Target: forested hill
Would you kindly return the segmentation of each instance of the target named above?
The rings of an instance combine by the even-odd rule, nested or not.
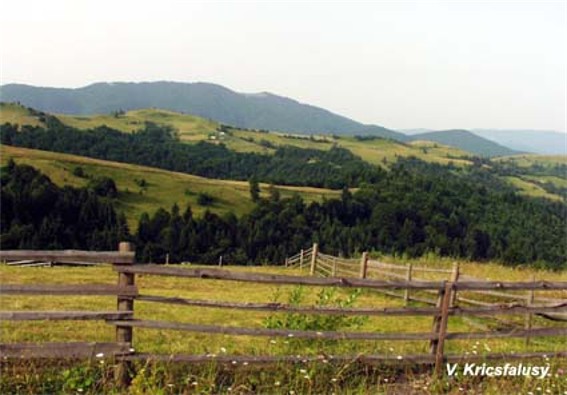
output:
[[[412,137],[413,140],[422,140],[431,141],[450,146],[463,149],[476,155],[489,157],[504,156],[508,156],[518,154],[519,152],[479,136],[466,130],[447,130],[445,131],[438,131],[422,133]]]
[[[315,241],[327,252],[349,256],[364,250],[413,256],[434,252],[440,255],[482,260],[497,260],[509,265],[527,264],[559,270],[566,269],[567,254],[565,241],[567,229],[564,204],[522,197],[493,180],[480,168],[466,176],[454,174],[447,168],[404,159],[373,185],[365,185],[353,194],[345,188],[340,199],[333,199],[307,204],[298,196],[282,200],[277,190],[272,190],[269,198],[256,200],[257,204],[250,214],[237,218],[232,212],[222,216],[207,212],[201,217],[194,217],[190,208],[173,207],[170,211],[161,209],[152,214],[142,214],[136,234],[128,236],[123,220],[115,214],[112,181],[100,179],[86,190],[58,189],[46,177],[29,167],[11,163],[2,170],[1,187],[2,211],[1,248],[84,248],[88,249],[109,248],[119,239],[130,238],[136,242],[139,261],[163,262],[167,252],[174,262],[186,261],[206,263],[216,262],[220,254],[228,262],[239,264],[278,262]]]
[[[335,147],[328,150],[304,149],[291,146],[278,147],[273,155],[254,153],[244,153],[232,151],[223,146],[202,142],[192,145],[179,142],[171,128],[148,123],[144,128],[135,133],[127,134],[105,127],[101,127],[84,131],[75,129],[62,124],[55,117],[47,117],[47,129],[41,127],[25,126],[18,130],[16,126],[8,123],[0,126],[0,140],[2,144],[73,154],[95,158],[142,165],[198,175],[211,178],[247,180],[253,176],[264,182],[286,185],[299,185],[339,189],[344,186],[356,187],[362,184],[376,182],[385,172],[381,169],[371,165],[354,155],[347,149]]]
[[[34,87],[29,85],[13,84],[0,86],[0,96],[3,101],[19,102],[27,106],[46,112],[69,114],[107,114],[121,109],[126,110],[148,108],[158,108],[196,115],[238,127],[312,134],[317,133],[330,133],[355,135],[364,133],[403,141],[408,136],[380,126],[363,124],[321,108],[301,103],[295,100],[269,93],[249,94],[239,93],[219,85],[206,83],[145,82],[143,83],[98,83],[75,89]]]

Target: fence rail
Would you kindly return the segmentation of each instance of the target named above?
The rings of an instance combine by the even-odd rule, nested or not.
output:
[[[460,284],[481,283],[486,284],[485,288],[470,288],[458,287],[453,290],[461,289],[468,292],[464,295],[453,291],[451,306],[462,303],[478,306],[489,306],[505,303],[512,301],[540,305],[548,303],[560,303],[567,302],[567,298],[562,299],[552,298],[545,298],[534,294],[535,288],[512,288],[504,286],[500,287],[496,282],[463,274],[458,262],[454,263],[452,269],[425,267],[412,264],[397,264],[387,263],[372,259],[368,259],[368,253],[364,252],[360,260],[342,258],[322,253],[316,244],[308,250],[312,253],[310,271],[312,275],[318,275],[324,277],[340,277],[368,279],[390,279],[414,281],[432,282],[431,276],[438,276],[437,281],[449,281]],[[411,289],[407,288],[400,292],[389,290],[375,290],[380,293],[397,298],[403,298],[407,304],[411,301],[435,305],[438,301],[422,294],[437,294],[434,289],[426,289],[411,293]],[[567,315],[563,314],[547,318],[567,321]],[[500,292],[509,290],[528,291],[527,293],[521,294],[509,292]],[[420,273],[428,274],[429,278],[418,277]],[[482,297],[478,299],[474,297],[478,296]]]
[[[137,354],[133,349],[135,328],[149,328],[215,334],[313,339],[429,342],[430,353],[421,355],[402,355],[401,362],[434,364],[435,373],[439,374],[445,361],[466,360],[466,356],[446,354],[444,346],[447,341],[463,339],[553,337],[567,336],[567,327],[533,327],[532,319],[524,329],[492,330],[477,332],[450,332],[449,316],[490,316],[520,314],[529,317],[538,314],[559,314],[567,312],[567,300],[549,299],[546,305],[514,301],[496,305],[465,307],[457,305],[455,296],[458,292],[491,291],[495,297],[503,291],[526,290],[531,291],[567,290],[567,282],[543,281],[510,282],[498,281],[458,280],[454,270],[450,272],[452,278],[438,281],[420,280],[413,277],[413,267],[386,280],[371,277],[377,264],[368,260],[368,254],[364,253],[359,262],[320,254],[316,245],[288,259],[288,267],[310,268],[310,275],[287,275],[229,271],[231,270],[176,267],[153,265],[132,265],[134,254],[125,254],[132,248],[126,243],[121,243],[120,254],[101,254],[101,260],[113,256],[120,260],[112,267],[118,275],[117,285],[101,284],[58,285],[30,284],[3,284],[0,288],[1,294],[46,295],[114,295],[117,299],[117,311],[0,311],[0,319],[17,321],[30,320],[103,320],[109,325],[115,327],[116,339],[115,343],[0,344],[0,358],[92,357],[100,353],[118,358],[115,375],[117,382],[123,386],[129,385],[131,361],[143,358],[194,363],[214,362],[225,363],[236,361],[263,364],[286,361],[358,361],[366,363],[400,363],[400,358],[384,355],[292,356],[241,356],[171,355]],[[413,293],[432,291],[437,294],[435,306],[419,307],[412,306],[394,307],[355,307],[345,308],[318,306],[300,306],[278,303],[251,303],[170,297],[140,293],[135,283],[135,275],[154,276],[166,276],[217,281],[231,281],[258,284],[303,285],[322,287],[352,287],[384,292],[403,291],[400,297],[414,299]],[[432,318],[432,330],[417,333],[397,332],[351,332],[256,328],[163,321],[135,318],[134,300],[142,302],[170,304],[195,307],[290,313],[379,316],[428,316]],[[484,359],[507,358],[533,358],[556,355],[563,356],[567,353],[492,354],[482,355]],[[81,251],[79,255],[95,257],[95,253],[85,254]],[[16,254],[21,259],[27,259],[26,254]],[[324,269],[327,277],[317,277]],[[345,268],[349,276],[340,277]],[[50,251],[50,256],[58,255]]]

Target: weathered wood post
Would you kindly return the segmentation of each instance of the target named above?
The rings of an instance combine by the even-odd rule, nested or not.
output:
[[[434,317],[432,334],[436,337],[430,341],[430,352],[435,358],[435,373],[438,377],[442,374],[442,370],[444,355],[444,343],[447,331],[450,304],[453,286],[453,283],[449,282],[445,282],[444,286],[439,289],[439,294],[437,302],[437,306],[439,309],[439,313]]]
[[[335,257],[333,258],[332,273],[332,277],[336,277],[337,275],[337,258]]]
[[[457,283],[459,279],[460,273],[460,269],[459,262],[454,262],[453,264],[453,268],[451,273],[451,277],[450,281],[453,283]],[[456,288],[455,288],[452,293],[450,304],[450,307],[454,307],[456,302],[457,302],[457,292]]]
[[[315,275],[315,273],[317,262],[318,248],[318,244],[316,243],[314,243],[312,249],[312,253],[310,271],[310,275]]]
[[[368,252],[366,251],[365,250],[362,254],[361,260],[360,263],[360,277],[361,279],[365,279],[367,277],[368,257]]]
[[[525,317],[525,329],[527,332],[525,340],[525,345],[529,347],[530,341],[530,333],[532,326],[533,315],[531,313],[527,313]],[[527,297],[526,298],[525,304],[528,308],[534,304],[535,296],[535,291],[532,289],[527,291],[528,293]],[[535,282],[535,276],[532,276],[532,282]]]
[[[287,268],[289,266],[289,262],[288,258],[285,258],[284,266]]]
[[[407,282],[411,282],[412,278],[412,271],[413,263],[410,262],[407,267],[406,280]],[[409,302],[410,298],[410,289],[408,288],[407,287],[404,291],[404,297],[405,305],[407,306]]]
[[[219,257],[219,261],[218,266],[221,267],[222,267],[223,263],[223,257],[221,254]]]
[[[119,361],[116,366],[115,373],[115,378],[119,386],[124,387],[128,386],[130,383],[130,377],[131,363],[127,361]],[[132,347],[133,333],[133,327],[116,325],[116,341],[119,343],[129,343]],[[134,299],[131,297],[126,297],[118,295],[117,298],[117,311],[134,311]],[[126,273],[118,272],[118,287],[129,286],[133,286],[135,282],[135,275],[130,273]],[[128,242],[120,242],[118,250],[119,253],[133,252],[132,244]],[[120,265],[132,265],[132,262],[128,263],[120,263]]]
[[[299,267],[301,271],[303,269],[304,257],[304,251],[305,250],[301,249],[300,254]]]

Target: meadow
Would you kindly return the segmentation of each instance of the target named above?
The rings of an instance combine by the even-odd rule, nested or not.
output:
[[[198,366],[147,361],[138,363],[130,393],[411,393],[538,393],[561,393],[567,389],[566,361],[550,359],[543,361],[552,365],[552,375],[546,379],[509,378],[433,377],[429,368],[404,364],[402,355],[428,353],[428,343],[424,341],[310,341],[281,338],[262,338],[135,328],[133,344],[136,352],[166,354],[267,355],[299,355],[381,354],[394,356],[402,361],[396,366],[366,367],[355,362],[334,364],[319,362],[292,364],[280,363],[274,366],[259,368],[245,365],[225,367],[209,364]],[[186,279],[143,275],[135,279],[142,294],[214,300],[249,302],[290,302],[290,295],[297,294],[299,287],[238,283],[218,280]],[[4,394],[9,387],[17,386],[24,392],[34,392],[43,385],[87,393],[118,391],[112,385],[112,361],[100,358],[90,362],[62,365],[57,372],[52,365],[21,368],[21,364],[2,364],[3,375],[0,386]],[[2,342],[114,341],[114,327],[102,322],[93,321],[25,322],[5,322],[1,324]],[[286,314],[166,305],[138,301],[135,307],[135,318],[231,326],[264,328],[269,320]],[[115,283],[117,276],[110,266],[88,267],[17,268],[1,265],[0,270],[0,283],[52,283],[61,284]],[[117,304],[114,297],[67,297],[1,296],[2,310],[113,310]],[[452,340],[445,345],[449,354],[505,353],[528,351],[561,351],[566,348],[562,338],[534,338],[528,346],[520,339]],[[431,317],[365,317],[338,330],[373,332],[426,332],[431,330]],[[462,271],[469,276],[520,281],[532,278],[566,281],[567,274],[530,269],[513,269],[494,264],[461,262]],[[493,329],[499,325],[523,325],[524,316],[520,316],[505,323],[483,318],[450,317],[449,331],[475,331]],[[363,290],[355,300],[353,307],[386,307],[403,306],[403,300]],[[273,266],[255,267],[229,267],[229,270],[279,274],[300,274],[299,270]],[[321,301],[321,288],[302,287],[301,305],[312,305]],[[333,301],[344,301],[353,295],[353,290],[338,289],[326,295]],[[450,267],[450,260],[435,260],[430,257],[412,262],[437,267]],[[557,325],[539,318],[534,318],[534,326]],[[383,257],[388,262],[401,262],[391,257]],[[10,372],[18,372],[17,376],[7,377]]]
[[[69,185],[76,187],[86,186],[90,180],[88,177],[79,177],[73,173],[76,168],[81,167],[86,175],[92,177],[111,177],[115,182],[119,193],[117,209],[125,213],[130,229],[135,231],[140,216],[143,212],[152,213],[161,207],[168,210],[176,203],[182,211],[190,204],[194,214],[201,215],[207,210],[220,214],[232,212],[239,216],[251,211],[254,205],[250,198],[249,182],[211,179],[197,176],[130,164],[95,159],[79,156],[2,145],[0,149],[0,164],[5,165],[11,157],[19,164],[31,165],[49,176],[52,181],[59,186]],[[340,196],[340,191],[320,188],[287,186],[276,186],[282,197],[290,197],[297,193],[307,202]],[[197,203],[201,192],[213,197],[212,204],[204,206]],[[268,196],[269,185],[260,183],[261,196]],[[141,180],[145,180],[145,186],[140,186]]]
[[[120,114],[101,114],[85,116],[77,116],[61,114],[55,114],[64,124],[81,129],[88,129],[104,125],[128,133],[138,130],[147,122],[171,126],[176,130],[181,141],[191,144],[206,140],[212,144],[225,144],[229,149],[239,152],[274,153],[275,147],[286,145],[323,150],[329,149],[335,145],[349,150],[369,163],[382,167],[387,168],[400,157],[415,157],[424,161],[445,165],[466,166],[472,163],[469,153],[459,149],[428,141],[417,140],[406,143],[385,139],[375,139],[359,140],[352,136],[315,135],[311,136],[273,131],[245,130],[226,126],[227,133],[220,133],[221,125],[217,122],[192,115],[152,108],[128,111]],[[537,182],[549,182],[559,187],[563,187],[567,179],[562,177],[547,177],[543,180],[527,173],[521,177],[503,177],[504,180],[519,189],[522,194],[554,200],[562,200],[561,196],[544,190]],[[21,125],[41,126],[43,122],[25,108],[12,103],[0,103],[0,123],[9,122]],[[495,158],[495,161],[512,163],[521,168],[527,168],[535,164],[540,165],[545,168],[566,163],[566,156],[552,156],[525,154]],[[137,204],[132,202],[126,205],[126,213],[130,218]],[[221,201],[216,209],[222,212],[224,208]],[[237,207],[237,212],[243,211],[244,207]]]

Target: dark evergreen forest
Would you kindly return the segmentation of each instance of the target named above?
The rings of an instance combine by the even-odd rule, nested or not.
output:
[[[364,182],[372,184],[384,176],[384,171],[363,161],[346,149],[335,147],[327,151],[312,149],[303,149],[291,146],[278,147],[274,155],[251,153],[241,153],[229,150],[225,146],[201,142],[194,145],[179,142],[174,130],[167,126],[160,126],[150,123],[137,132],[130,134],[104,127],[83,131],[62,124],[56,117],[46,116],[47,128],[24,126],[18,131],[18,126],[7,123],[0,126],[1,144],[73,154],[95,158],[142,165],[199,175],[204,177],[226,179],[247,180],[254,176],[260,181],[277,184],[311,186],[338,189],[344,186],[355,187]]]
[[[316,241],[326,252],[350,256],[364,250],[416,256],[431,252],[441,255],[483,260],[498,260],[511,265],[530,263],[551,268],[565,268],[567,243],[566,204],[519,196],[511,187],[501,181],[495,174],[514,170],[495,165],[491,170],[482,159],[465,168],[430,164],[414,159],[399,159],[388,172],[367,163],[347,150],[335,147],[327,151],[292,147],[278,147],[274,155],[234,152],[221,145],[202,143],[194,145],[180,143],[173,129],[148,123],[139,132],[128,134],[104,127],[82,131],[63,125],[56,117],[46,116],[46,128],[5,124],[0,128],[2,144],[20,146],[150,166],[190,173],[212,178],[249,179],[282,184],[343,188],[342,198],[307,204],[299,197],[280,199],[275,189],[270,199],[259,199],[256,190],[252,197],[257,207],[241,219],[231,214],[221,217],[210,212],[199,218],[193,217],[190,208],[163,210],[141,216],[137,234],[129,235],[123,218],[117,215],[113,207],[117,191],[112,180],[101,180],[85,189],[59,188],[31,167],[12,164],[2,171],[2,248],[65,248],[114,249],[118,240],[129,237],[135,239],[140,260],[161,262],[169,252],[171,261],[214,262],[223,254],[225,261],[244,265],[279,261]],[[348,190],[350,186],[360,188],[353,194]]]
[[[193,216],[190,207],[161,209],[154,213],[141,215],[137,233],[129,234],[123,217],[117,215],[113,207],[115,189],[109,180],[99,183],[99,187],[78,189],[57,187],[48,178],[29,166],[10,164],[2,170],[1,187],[2,211],[1,248],[54,248],[115,249],[118,241],[128,239],[135,241],[139,261],[163,263],[168,252],[172,262],[187,261],[214,264],[222,254],[224,262],[236,264],[282,263],[285,257],[317,241],[325,252],[350,256],[364,250],[413,256],[434,252],[440,255],[485,260],[497,260],[509,265],[529,264],[555,269],[566,269],[567,252],[565,204],[523,197],[503,185],[480,167],[465,174],[455,173],[450,168],[428,164],[415,160],[403,160],[373,184],[364,184],[354,194],[344,187],[341,198],[307,204],[298,196],[282,200],[275,188],[268,199],[256,199],[256,207],[248,214],[238,219],[234,214],[220,215],[209,212],[198,218]]]
[[[17,165],[11,160],[8,165],[1,169],[0,211],[1,215],[0,240],[0,249],[60,249],[65,248],[103,250],[115,250],[118,242],[129,237],[129,233],[124,216],[117,214],[110,197],[104,195],[112,194],[113,189],[108,180],[102,180],[91,188],[80,189],[69,187],[60,188],[51,182],[49,178],[32,167],[25,165]],[[99,188],[106,185],[108,188]]]

